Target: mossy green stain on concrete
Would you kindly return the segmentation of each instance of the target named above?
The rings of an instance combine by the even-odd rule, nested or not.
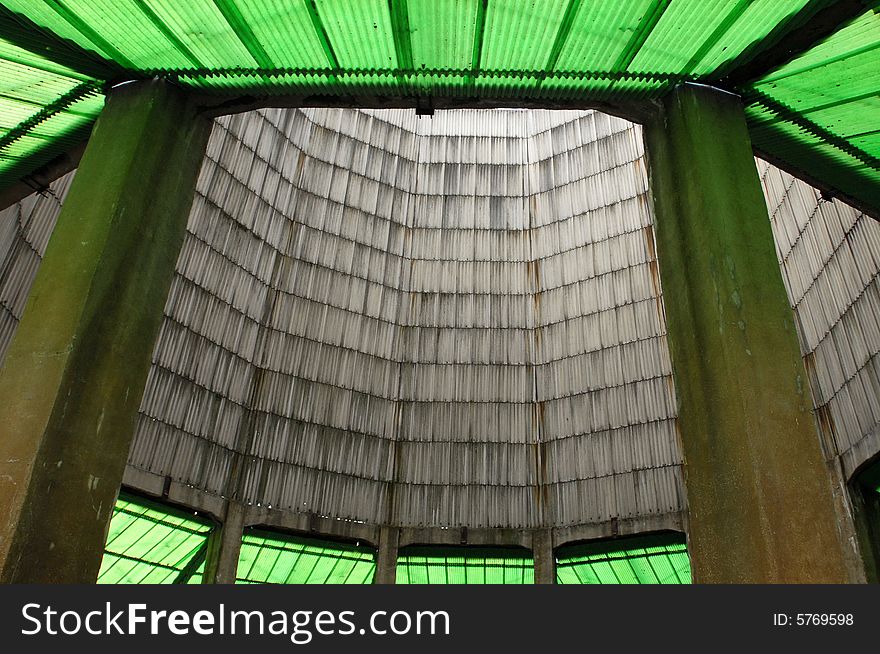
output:
[[[167,293],[170,286],[210,128],[182,94],[158,80],[124,86],[112,92],[95,129],[51,239],[19,327],[0,376],[0,580],[6,582],[93,582],[97,576],[106,531],[123,473]]]
[[[645,127],[656,226],[657,248],[677,390],[689,510],[689,545],[696,581],[713,583],[786,582],[845,582],[848,576],[833,506],[832,488],[804,382],[804,370],[741,106],[739,98],[713,89],[688,85],[677,88],[663,102],[657,118]]]

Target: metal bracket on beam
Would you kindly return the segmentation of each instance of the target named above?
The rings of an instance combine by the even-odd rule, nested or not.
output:
[[[432,99],[430,98],[418,98],[416,106],[416,115],[420,117],[425,116],[433,116],[435,112]]]

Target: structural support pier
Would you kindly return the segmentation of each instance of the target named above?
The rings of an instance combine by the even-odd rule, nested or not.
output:
[[[99,570],[106,531],[123,474],[168,290],[172,279],[211,125],[180,91],[158,80],[122,85],[111,91],[84,155],[33,286],[31,295],[0,375],[0,582],[94,582]]]
[[[656,228],[657,248],[679,404],[689,510],[689,549],[696,583],[846,582],[848,577],[833,499],[831,481],[821,449],[791,308],[786,295],[740,98],[709,87],[686,85],[673,90],[662,103],[657,118],[645,127]]]

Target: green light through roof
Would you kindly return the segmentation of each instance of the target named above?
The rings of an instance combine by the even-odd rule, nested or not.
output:
[[[103,106],[103,97],[97,93],[100,84],[94,79],[0,39],[0,188],[84,139]]]
[[[744,94],[750,104],[747,113],[755,146],[773,157],[775,153],[795,168],[833,187],[842,189],[857,197],[861,196],[873,207],[880,207],[880,71],[880,14],[869,11],[809,51],[751,85]]]
[[[678,584],[691,583],[690,565],[683,537],[658,535],[646,537],[626,538],[563,547],[557,551],[557,584]]]
[[[99,584],[151,584],[200,583],[204,570],[204,561],[212,525],[180,511],[122,493],[114,508],[98,580]]]
[[[0,16],[0,92],[35,107],[29,116],[22,105],[4,107],[0,137],[16,136],[9,145],[0,140],[0,184],[6,184],[46,157],[64,151],[65,139],[83,136],[83,130],[65,131],[60,123],[29,141],[21,133],[35,131],[45,116],[68,111],[58,102],[79,83],[92,83],[96,89],[112,78],[162,76],[199,91],[225,97],[247,94],[309,96],[430,97],[447,100],[550,103],[568,101],[626,104],[660,97],[680,81],[694,81],[721,86],[787,36],[796,36],[810,19],[844,5],[830,0],[511,0],[289,0],[4,0]],[[880,133],[874,125],[880,104],[880,2],[866,2],[867,11],[853,22],[854,9],[837,9],[837,32],[779,69],[755,73],[731,89],[745,94],[754,143],[759,150],[875,208],[880,207]],[[22,82],[19,65],[30,67],[31,80]],[[92,122],[99,106],[90,106],[84,122]]]
[[[375,571],[375,551],[365,546],[343,544],[303,537],[249,529],[244,535],[241,548],[236,583],[303,584],[371,584]]]
[[[401,584],[534,584],[534,562],[529,551],[517,548],[459,547],[409,547],[402,549],[398,558],[396,583]]]

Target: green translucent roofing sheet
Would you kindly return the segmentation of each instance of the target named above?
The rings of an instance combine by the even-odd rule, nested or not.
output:
[[[67,20],[71,16],[69,12],[59,11],[49,3],[44,0],[3,0],[3,5],[12,11],[28,17],[40,26],[46,28],[47,31],[60,37],[77,43],[81,46],[95,51],[105,57],[111,57],[110,53],[101,51],[77,28],[72,20]]]
[[[471,67],[473,56],[478,0],[409,0],[399,4],[401,8],[408,8],[409,38],[412,44],[412,62],[414,68],[441,69],[462,71]]]
[[[194,89],[223,96],[276,94],[431,97],[542,102],[567,101],[623,103],[658,98],[679,82],[693,81],[724,86],[729,76],[780,39],[797,33],[806,17],[841,5],[830,0],[445,0],[61,0],[3,0],[27,30],[67,44],[67,66],[82,58],[80,72],[60,70],[59,63],[30,61],[0,44],[0,85],[9,96],[44,110],[78,82],[108,82],[84,78],[82,71],[104,66],[124,77],[163,76]],[[755,144],[769,156],[824,181],[869,204],[880,206],[878,133],[875,124],[880,86],[880,17],[875,8],[787,64],[742,88],[753,117],[756,107],[775,109],[761,117],[772,125]],[[842,150],[844,159],[862,162],[858,180],[846,182],[849,167],[832,170],[837,157],[816,143]],[[28,132],[35,127],[19,106],[8,106],[4,124],[20,119]],[[21,64],[46,76],[23,83]],[[0,140],[0,162],[29,156],[8,153]],[[785,124],[794,125],[802,136],[795,137]],[[815,171],[810,158],[822,159]]]
[[[47,77],[56,75],[64,78],[84,81],[92,79],[65,66],[31,52],[13,44],[4,39],[0,38],[0,60],[4,66],[8,64],[16,64],[26,67],[31,70],[43,72]],[[0,78],[0,83],[7,84],[7,77],[5,73]]]
[[[257,530],[248,530],[243,537],[237,573],[237,583],[268,584],[371,584],[375,571],[375,551],[367,546],[343,544],[310,538]]]
[[[675,0],[671,2],[657,3],[659,18],[630,64],[630,71],[644,71],[710,74],[722,64],[733,58],[754,42],[766,36],[775,26],[791,17],[808,4],[808,0]]]
[[[632,0],[628,2],[617,2],[597,3],[581,2],[574,17],[569,36],[561,50],[556,66],[557,70],[570,71],[611,71],[620,59],[647,10],[652,6],[654,0]]]
[[[351,69],[389,69],[397,66],[393,28],[387,0],[365,0],[353,4],[347,0],[315,0],[315,15],[323,26],[327,37],[327,43],[333,43],[332,51],[340,67]],[[319,39],[310,13],[308,19],[300,21],[306,32],[310,31],[316,45],[316,51],[323,47]],[[319,54],[313,55],[311,61],[325,56],[322,50]],[[306,4],[301,11],[306,12]],[[331,62],[324,64],[329,66]]]
[[[103,100],[97,93],[97,81],[0,38],[0,186],[14,181],[86,137],[88,130],[103,106]]]
[[[396,584],[534,584],[534,563],[530,551],[518,549],[479,547],[424,547],[403,547],[398,556]]]
[[[757,148],[801,171],[876,208],[880,206],[880,75],[880,14],[869,11],[810,50],[750,86],[744,94],[750,105],[747,110],[753,141]]]
[[[487,4],[481,68],[496,69],[541,70],[545,69],[567,8],[567,3],[550,3],[538,1],[524,2],[517,0],[499,0]]]
[[[706,31],[706,38],[698,41],[699,47],[686,66],[687,71],[700,76],[709,75],[734,59],[753,43],[759,43],[768,36],[776,26],[791,19],[808,4],[810,0],[739,0],[735,3],[731,3],[731,9],[724,19],[716,23],[715,32]]]
[[[470,77],[501,71],[520,73],[509,84],[531,88],[540,77],[560,71],[596,75],[638,74],[654,79],[653,90],[664,90],[664,77],[707,78],[810,5],[809,0],[635,0],[624,2],[600,0],[281,0],[6,0],[7,6],[45,29],[136,72],[199,70],[206,75],[238,74],[237,70],[263,71],[281,69],[307,75],[309,70],[323,70],[320,81],[326,92],[345,92],[346,81],[329,69],[356,71],[397,69],[402,79],[415,68],[446,77],[445,85],[467,89]],[[268,75],[262,78],[263,85],[290,84],[290,77]],[[434,89],[437,79],[430,79],[422,90]]]
[[[266,3],[253,0],[244,0],[236,3],[241,15],[235,22],[238,38],[249,47],[256,62],[255,66],[261,68],[302,69],[315,68],[331,68],[333,64],[323,46],[322,39],[312,21],[312,8],[306,0]],[[228,15],[234,15],[235,3],[224,2]],[[222,68],[231,67],[223,61]]]
[[[557,584],[680,584],[691,583],[690,565],[684,540],[674,536],[659,535],[597,542],[563,547],[557,551]]]
[[[204,569],[204,560],[209,536],[212,530],[211,524],[172,508],[123,494],[115,505],[98,580],[102,584],[142,584],[200,583]]]

